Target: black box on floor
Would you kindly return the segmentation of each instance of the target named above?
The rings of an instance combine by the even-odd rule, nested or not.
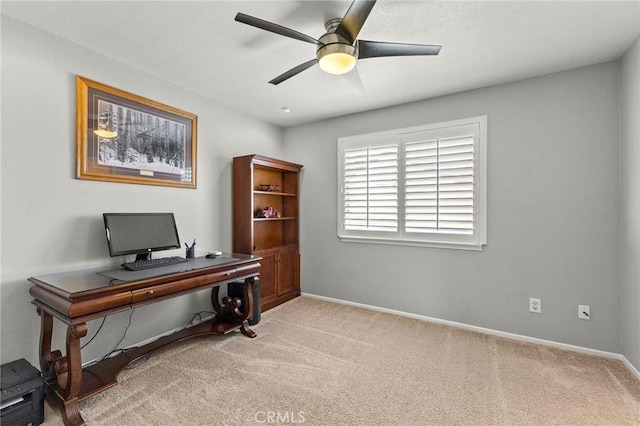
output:
[[[248,320],[249,325],[255,325],[261,320],[261,306],[260,300],[261,296],[260,285],[260,281],[258,279],[251,287],[253,299],[253,308]],[[230,297],[235,297],[240,299],[242,303],[239,309],[242,313],[246,312],[246,302],[244,299],[243,291],[244,281],[238,281],[227,284],[227,295]]]
[[[20,359],[1,366],[0,376],[1,382],[1,396],[0,425],[5,426],[14,426],[41,425],[44,420],[44,384],[39,370],[34,367],[24,359]]]

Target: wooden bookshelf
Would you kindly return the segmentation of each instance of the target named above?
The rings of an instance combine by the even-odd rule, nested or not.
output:
[[[299,177],[302,165],[253,154],[233,158],[233,251],[238,253],[255,254],[262,256],[260,277],[261,291],[261,306],[262,312],[300,295],[299,239]],[[261,217],[261,211],[269,207],[273,210],[273,217]]]

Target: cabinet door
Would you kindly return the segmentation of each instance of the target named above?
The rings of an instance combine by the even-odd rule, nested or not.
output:
[[[298,280],[298,250],[297,246],[293,246],[289,247],[284,247],[279,250],[277,266],[277,285],[276,283],[277,296],[296,291],[299,289]]]
[[[261,301],[260,302],[262,307],[276,298],[276,284],[277,280],[276,275],[277,250],[270,250],[268,251],[261,251],[256,253],[264,258],[260,262],[261,265],[259,278],[260,282]]]

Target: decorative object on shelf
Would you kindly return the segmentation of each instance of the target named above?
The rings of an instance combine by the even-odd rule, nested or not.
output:
[[[76,155],[77,177],[81,179],[191,188],[196,188],[197,142],[197,116],[193,114],[105,85],[76,75]]]
[[[273,184],[261,184],[257,186],[260,191],[275,192],[280,192],[281,190],[281,185]]]
[[[271,207],[267,207],[263,209],[258,209],[255,214],[255,218],[280,218],[281,216],[281,212]]]

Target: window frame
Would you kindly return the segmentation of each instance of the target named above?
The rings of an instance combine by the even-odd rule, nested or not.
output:
[[[487,242],[487,115],[473,117],[385,131],[338,138],[337,143],[338,202],[337,233],[341,242],[385,244],[407,246],[415,246],[471,250],[481,250]],[[407,143],[412,143],[411,139],[420,133],[439,134],[450,136],[469,128],[471,125],[474,130],[473,153],[473,221],[474,225],[472,234],[458,234],[441,231],[427,232],[405,232],[405,148]],[[345,220],[345,150],[387,145],[398,144],[398,227],[397,232],[361,230],[346,230],[344,226]]]

